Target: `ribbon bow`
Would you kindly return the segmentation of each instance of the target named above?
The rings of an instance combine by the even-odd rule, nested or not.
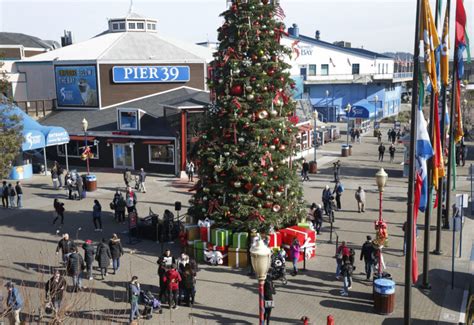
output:
[[[290,36],[289,35],[285,30],[283,26],[280,26],[280,28],[274,28],[275,36],[275,40],[277,40],[277,42],[280,42],[282,34],[286,36]]]
[[[270,160],[270,164],[274,164],[272,162],[272,156],[270,152],[268,150],[261,159],[261,166],[264,167],[267,165],[266,159],[268,158]]]
[[[225,64],[231,58],[237,59],[241,59],[241,56],[238,54],[236,52],[232,47],[228,48],[225,55],[223,60]]]
[[[276,95],[273,100],[272,102],[275,104],[277,104],[280,98],[282,98],[283,102],[285,105],[289,102],[289,97],[283,92],[285,91],[277,91]]]
[[[215,210],[218,211],[220,210],[220,206],[219,203],[217,199],[214,199],[209,201],[208,214],[211,215]],[[209,225],[210,227],[210,222]]]
[[[308,260],[315,254],[315,243],[310,243],[311,240],[308,236],[302,246],[300,246],[300,251],[302,251],[304,252],[306,248],[305,256],[305,259]]]

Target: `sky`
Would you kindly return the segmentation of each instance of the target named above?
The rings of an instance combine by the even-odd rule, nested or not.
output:
[[[281,0],[281,5],[286,14],[285,23],[288,28],[294,23],[298,24],[301,34],[313,37],[317,29],[321,32],[321,40],[331,42],[344,40],[352,43],[352,47],[361,47],[378,52],[396,51],[413,52],[416,0]],[[74,42],[84,41],[107,29],[107,19],[121,17],[128,12],[131,0],[0,0],[0,31],[25,33],[44,39],[55,40],[59,42],[64,30],[72,30]],[[226,0],[133,0],[133,11],[158,20],[158,32],[165,36],[191,42],[216,41],[217,35],[216,31],[223,21],[219,16],[226,8]],[[474,0],[464,0],[469,22],[468,32],[474,44]],[[456,0],[451,0],[451,20],[453,20]],[[433,8],[435,0],[430,0]],[[442,0],[445,7],[446,0]]]

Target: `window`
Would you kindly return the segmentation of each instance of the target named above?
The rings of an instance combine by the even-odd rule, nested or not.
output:
[[[136,29],[136,24],[134,23],[128,23],[128,28],[131,29]]]
[[[156,24],[152,24],[152,28],[150,29],[155,30],[156,30]]]
[[[115,30],[119,29],[119,24],[117,23],[113,23],[112,27],[113,25],[112,29]]]
[[[119,128],[122,130],[139,130],[139,124],[138,111],[136,110],[119,110]]]
[[[152,29],[151,25],[153,24],[148,23],[147,25],[147,29],[150,29],[148,30]]]
[[[385,74],[385,64],[382,64],[382,74]]]
[[[381,72],[381,65],[379,62],[378,67],[378,74],[382,73]]]
[[[389,74],[388,68],[388,64],[387,62],[385,70],[387,74],[388,72]]]
[[[321,67],[321,75],[325,76],[329,75],[329,65],[327,64],[322,64]]]
[[[352,73],[353,75],[357,75],[360,74],[360,64],[352,64]]]
[[[315,76],[316,74],[316,65],[311,64],[309,65],[308,74],[310,76]]]
[[[137,23],[137,29],[144,29],[144,23]]]
[[[120,24],[120,29],[123,30],[125,29],[125,23],[123,22],[121,23]]]
[[[70,141],[67,145],[67,152],[69,157],[81,157],[81,156],[85,149],[85,141],[81,140],[70,140]],[[92,141],[88,141],[88,145],[93,155],[92,159],[99,159],[99,148],[98,141],[94,140]],[[62,157],[66,156],[64,145],[58,145],[57,148],[58,156],[62,156]]]
[[[149,145],[149,162],[153,164],[174,164],[174,146],[169,144],[165,144],[163,145]]]

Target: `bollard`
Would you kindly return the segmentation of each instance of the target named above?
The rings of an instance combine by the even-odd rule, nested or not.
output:
[[[303,254],[304,252],[303,265],[303,271],[306,271],[306,247],[304,247],[304,251]]]
[[[328,315],[327,318],[327,325],[335,325],[335,320],[333,316],[332,315]]]

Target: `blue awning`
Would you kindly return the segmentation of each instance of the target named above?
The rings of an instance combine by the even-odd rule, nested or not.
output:
[[[351,110],[348,116],[348,117],[352,119],[356,118],[367,119],[374,117],[374,106],[367,102],[367,101],[363,100],[356,103],[351,107]]]
[[[45,139],[44,135],[41,131],[32,129],[24,129],[22,132],[24,139],[22,146],[22,151],[34,150],[35,149],[44,148],[45,146]]]
[[[46,146],[50,146],[64,144],[69,142],[69,135],[65,129],[61,127],[42,126],[41,130],[45,136],[46,138]]]

